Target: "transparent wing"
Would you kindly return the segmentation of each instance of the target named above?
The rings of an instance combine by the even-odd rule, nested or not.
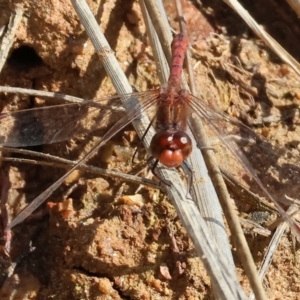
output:
[[[279,202],[284,203],[287,196],[295,199],[300,197],[300,157],[298,152],[292,152],[287,149],[277,147],[237,120],[232,118],[225,114],[218,111],[210,106],[200,99],[190,95],[188,103],[194,113],[190,116],[195,119],[200,117],[205,125],[205,129],[208,135],[213,141],[212,148],[216,149],[215,153],[218,159],[220,166],[229,171],[236,177],[239,182],[244,180],[251,189],[259,187],[261,191],[272,201],[283,216],[290,224],[299,238],[300,234],[299,227],[287,216],[285,212],[279,204]],[[217,137],[221,141],[216,144],[213,140]]]
[[[49,144],[70,139],[75,136],[88,133],[104,127],[109,127],[110,124],[115,123],[123,117],[125,112],[122,108],[121,100],[127,98],[136,98],[140,100],[138,106],[129,109],[134,110],[137,108],[142,109],[146,102],[155,97],[157,91],[149,91],[140,93],[134,93],[127,95],[117,96],[91,101],[85,101],[81,103],[71,103],[58,105],[54,106],[37,108],[7,113],[0,114],[0,144],[4,146],[15,147],[22,147],[39,145],[44,144]]]
[[[112,137],[116,134],[123,128],[134,120],[140,117],[141,113],[148,111],[152,112],[153,105],[155,107],[159,94],[159,90],[153,90],[148,92],[140,93],[136,93],[125,95],[119,97],[115,97],[114,99],[126,100],[125,99],[131,100],[126,103],[126,108],[127,112],[110,128],[108,130],[92,149],[87,153],[85,157],[76,163],[69,171],[53,184],[49,187],[20,212],[14,220],[8,224],[7,229],[10,229],[24,220],[28,216],[46,200],[64,181],[76,168],[87,160],[102,146]],[[104,119],[112,115],[112,111],[108,111],[104,116]],[[87,122],[91,118],[89,113],[84,120]],[[98,106],[101,101],[97,101],[99,102],[92,104]],[[53,125],[46,127],[49,129],[54,128]],[[100,119],[99,126],[103,121],[103,119]],[[59,134],[64,131],[58,130]],[[68,122],[68,127],[70,124]]]

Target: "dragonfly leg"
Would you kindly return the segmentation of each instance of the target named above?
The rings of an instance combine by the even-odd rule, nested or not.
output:
[[[204,151],[211,150],[215,153],[216,153],[216,149],[212,147],[202,147],[197,145],[197,146],[201,151],[206,150]]]
[[[154,117],[149,124],[142,137],[137,147],[136,148],[132,158],[132,163],[134,163],[134,160],[138,150],[141,146],[142,143],[145,137],[153,123],[154,119]]]
[[[194,171],[192,167],[188,162],[187,160],[184,160],[181,166],[186,176],[187,180],[187,193],[190,193],[194,177]]]
[[[147,159],[147,163],[149,167],[151,170],[151,171],[155,177],[156,177],[162,182],[166,185],[170,187],[172,183],[171,182],[160,177],[156,171],[156,170],[159,160],[154,158],[155,157],[151,156]]]

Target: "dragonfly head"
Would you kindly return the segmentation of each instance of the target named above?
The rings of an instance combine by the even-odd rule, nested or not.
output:
[[[150,150],[153,157],[157,159],[165,166],[170,168],[180,166],[184,160],[188,158],[192,151],[192,143],[190,137],[183,131],[176,131],[167,130],[161,131],[156,133],[152,139],[150,146]]]

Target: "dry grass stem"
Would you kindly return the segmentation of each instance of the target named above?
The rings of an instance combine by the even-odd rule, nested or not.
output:
[[[210,178],[208,178],[206,168],[200,152],[196,147],[196,142],[194,145],[194,150],[192,156],[193,158],[190,163],[195,173],[195,178],[205,178],[200,185],[193,185],[193,195],[195,200],[198,204],[202,216],[215,221],[213,222],[206,221],[208,226],[209,226],[211,235],[215,240],[219,248],[223,251],[229,262],[232,262],[232,270],[234,270],[234,266],[228,241],[224,232],[224,227],[216,226],[216,221],[219,224],[223,224],[223,220],[217,196],[212,186]],[[150,15],[150,16],[156,20],[160,19],[160,22],[153,23],[157,32],[165,32],[161,36],[162,40],[160,44],[165,45],[170,34],[170,30],[168,24],[164,22],[164,10],[154,9]],[[151,7],[160,7],[159,3],[156,5],[152,3]],[[156,28],[160,26],[164,26],[164,29]],[[166,53],[167,58],[172,53]],[[168,75],[169,69],[164,70]],[[190,64],[190,72],[192,72],[191,62]],[[165,65],[163,62],[158,65]],[[166,46],[166,51],[170,51]],[[193,77],[193,73],[191,77]]]
[[[250,233],[253,235],[259,234],[259,235],[267,237],[271,235],[272,233],[271,231],[261,226],[255,222],[243,218],[239,218],[240,222],[243,227],[245,232]]]
[[[204,158],[208,168],[217,193],[232,234],[235,246],[238,250],[239,255],[247,276],[250,282],[257,299],[266,299],[266,295],[261,282],[258,276],[255,264],[252,257],[248,244],[246,240],[237,215],[229,195],[221,173],[215,160],[213,151],[203,151]],[[193,132],[196,132],[199,138],[198,142],[203,147],[207,147],[206,135],[202,126],[197,119],[197,122],[191,122],[193,127]],[[190,79],[193,94],[197,96],[197,92],[195,86],[191,61],[190,56],[188,52],[187,58],[188,68],[188,72]],[[183,32],[186,32],[185,24],[183,20],[182,10],[180,1],[176,1],[178,13],[181,21],[181,27]]]
[[[298,0],[286,0],[293,10],[294,10],[298,17],[300,17],[300,1]]]
[[[254,32],[263,42],[273,51],[286,63],[299,75],[300,75],[300,64],[284,49],[257,23],[246,10],[242,7],[238,1],[234,0],[224,0],[224,2],[234,9]]]
[[[259,275],[262,281],[263,281],[264,278],[273,259],[275,252],[279,245],[282,236],[288,227],[289,225],[286,223],[288,222],[284,222],[278,226],[272,238],[264,257],[263,260],[262,264],[259,270]],[[292,214],[299,210],[299,208],[295,205],[291,205],[289,209],[287,211],[288,214]],[[251,294],[249,298],[249,300],[254,300],[256,295],[252,294]]]
[[[16,153],[24,155],[37,157],[44,160],[43,161],[39,160],[19,158],[0,157],[0,161],[9,161],[17,163],[28,163],[30,164],[48,166],[57,168],[63,168],[67,169],[75,165],[77,161],[72,161],[48,154],[26,150],[14,148],[4,147],[0,147],[0,150],[3,152]],[[78,170],[80,170],[99,175],[108,177],[121,179],[130,182],[137,184],[141,184],[155,188],[164,190],[162,186],[158,183],[152,180],[145,178],[124,173],[96,167],[84,164],[83,164],[78,167]]]
[[[25,95],[43,97],[60,99],[66,101],[70,102],[79,103],[85,101],[85,99],[80,98],[68,95],[52,92],[37,90],[29,89],[14,87],[0,86],[0,92],[8,93],[21,94]]]
[[[7,31],[2,40],[0,48],[0,72],[1,72],[4,65],[8,56],[10,50],[14,41],[14,37],[22,19],[23,13],[23,8],[21,7],[17,7],[14,13],[11,15],[8,26]]]

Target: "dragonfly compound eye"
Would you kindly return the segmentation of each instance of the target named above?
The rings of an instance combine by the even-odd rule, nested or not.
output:
[[[162,131],[156,133],[151,142],[150,146],[150,150],[153,157],[157,159],[164,165],[169,168],[174,167],[180,166],[183,162],[190,154],[192,150],[192,146],[191,141],[187,134],[181,131],[174,132],[168,131]]]

